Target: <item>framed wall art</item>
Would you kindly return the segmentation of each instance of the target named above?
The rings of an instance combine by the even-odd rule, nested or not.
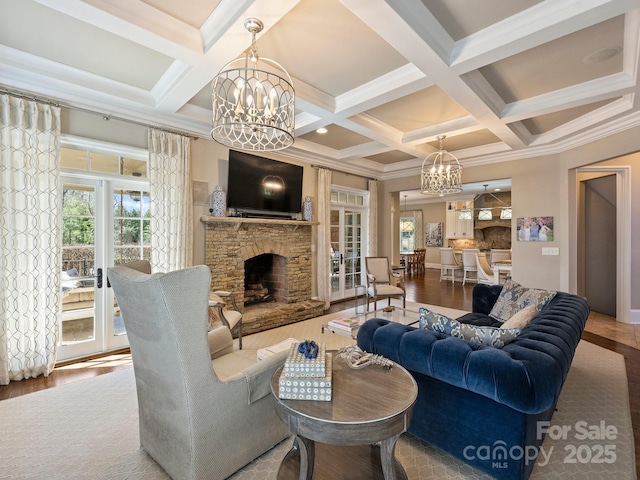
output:
[[[517,219],[517,240],[520,241],[533,242],[531,241],[548,242],[554,240],[553,225],[553,216],[542,216],[540,217],[523,217]]]
[[[428,247],[443,247],[443,223],[427,223],[425,230],[425,245]]]

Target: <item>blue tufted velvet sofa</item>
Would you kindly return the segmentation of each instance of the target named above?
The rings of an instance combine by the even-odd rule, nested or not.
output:
[[[537,429],[537,422],[551,419],[589,313],[589,307],[585,299],[575,295],[559,292],[522,330],[517,338],[502,348],[476,346],[465,340],[381,319],[370,319],[359,328],[357,343],[363,350],[385,356],[404,366],[416,378],[419,392],[408,432],[498,479],[528,479],[536,461],[531,457],[538,453],[543,440]],[[501,291],[502,286],[477,284],[473,291],[472,312],[460,317],[458,321],[480,325],[501,325],[488,316]]]

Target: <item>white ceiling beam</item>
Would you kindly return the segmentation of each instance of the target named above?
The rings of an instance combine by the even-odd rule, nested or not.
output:
[[[561,37],[622,14],[637,4],[636,0],[547,0],[514,15],[456,42],[451,51],[450,64],[452,70],[458,74],[469,72]]]

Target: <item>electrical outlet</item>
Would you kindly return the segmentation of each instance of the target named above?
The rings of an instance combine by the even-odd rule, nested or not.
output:
[[[542,250],[542,255],[548,255],[555,256],[559,255],[559,248],[557,247],[543,247]]]

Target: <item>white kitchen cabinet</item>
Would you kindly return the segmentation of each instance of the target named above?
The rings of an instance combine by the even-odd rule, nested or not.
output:
[[[450,239],[465,238],[472,239],[474,235],[473,200],[462,200],[446,202],[446,224],[445,228],[446,238]]]

